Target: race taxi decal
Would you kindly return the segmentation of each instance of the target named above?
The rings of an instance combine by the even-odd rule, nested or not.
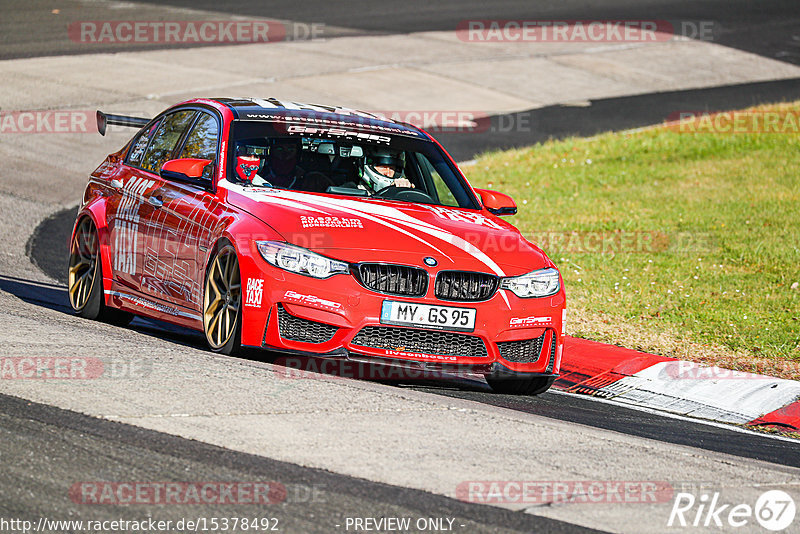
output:
[[[439,206],[430,206],[431,211],[437,216],[441,218],[457,222],[463,222],[475,224],[489,228],[500,230],[505,229],[501,225],[482,214],[451,209]]]
[[[343,304],[323,299],[313,295],[303,295],[289,289],[284,295],[284,300],[297,303],[306,304],[333,310],[337,310],[341,308]]]
[[[252,307],[261,308],[262,304],[263,290],[264,279],[253,279],[251,278],[247,280],[245,304],[246,307]]]
[[[143,177],[138,177],[127,180],[123,187],[123,193],[115,219],[114,226],[114,271],[135,275],[137,266],[137,255],[140,213],[140,208],[144,200],[145,193],[155,184],[155,180],[148,180]]]
[[[364,228],[362,220],[357,218],[345,218],[332,216],[324,217],[302,216],[301,215],[300,220],[303,228],[357,228],[362,229]]]
[[[539,317],[533,316],[522,318],[511,318],[509,324],[510,328],[517,328],[532,327],[552,324],[552,316]]]

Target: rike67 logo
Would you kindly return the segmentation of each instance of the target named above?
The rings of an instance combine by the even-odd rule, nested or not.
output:
[[[796,506],[792,497],[782,490],[770,490],[760,495],[754,506],[744,503],[738,504],[722,503],[719,491],[712,494],[704,493],[697,497],[690,493],[681,492],[676,494],[672,509],[667,523],[668,527],[712,527],[727,529],[754,526],[754,520],[763,528],[774,532],[786,530],[793,522],[796,512]]]

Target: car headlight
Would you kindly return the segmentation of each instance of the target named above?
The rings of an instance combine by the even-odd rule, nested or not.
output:
[[[347,263],[331,259],[297,246],[282,242],[270,241],[256,241],[257,248],[264,259],[272,265],[288,271],[321,279],[327,278],[336,274],[349,273],[349,267]]]
[[[504,278],[501,284],[501,288],[509,290],[518,296],[523,298],[536,297],[544,297],[552,295],[558,292],[560,288],[559,274],[558,270],[551,268],[547,268],[528,273],[517,277]]]

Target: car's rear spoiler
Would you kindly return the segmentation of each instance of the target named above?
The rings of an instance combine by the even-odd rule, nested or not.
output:
[[[150,122],[150,119],[138,117],[106,114],[97,109],[96,116],[98,132],[104,136],[108,125],[114,125],[141,128]]]

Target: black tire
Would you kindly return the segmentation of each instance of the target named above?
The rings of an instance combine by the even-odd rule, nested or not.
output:
[[[109,307],[103,304],[100,320],[109,324],[122,327],[128,326],[134,318],[135,314],[118,309]]]
[[[499,378],[487,376],[486,379],[494,393],[533,396],[541,394],[547,391],[551,386],[556,377],[548,377],[536,376],[528,378]]]
[[[223,240],[215,247],[215,251],[208,264],[204,281],[203,310],[203,328],[209,350],[219,354],[230,355],[237,353],[241,347],[241,321],[242,309],[241,278],[236,250],[230,242]],[[228,280],[223,293],[220,275]],[[230,328],[231,314],[227,311],[234,307],[232,330]],[[225,261],[225,273],[221,270],[223,266],[220,261]],[[228,268],[228,261],[234,262]],[[224,324],[225,332],[220,331]]]
[[[88,319],[101,321],[120,326],[125,326],[131,322],[134,314],[106,306],[104,301],[102,259],[99,249],[99,241],[97,228],[89,217],[84,217],[77,226],[74,238],[70,244],[70,251],[68,263],[68,295],[71,307],[78,316]]]

